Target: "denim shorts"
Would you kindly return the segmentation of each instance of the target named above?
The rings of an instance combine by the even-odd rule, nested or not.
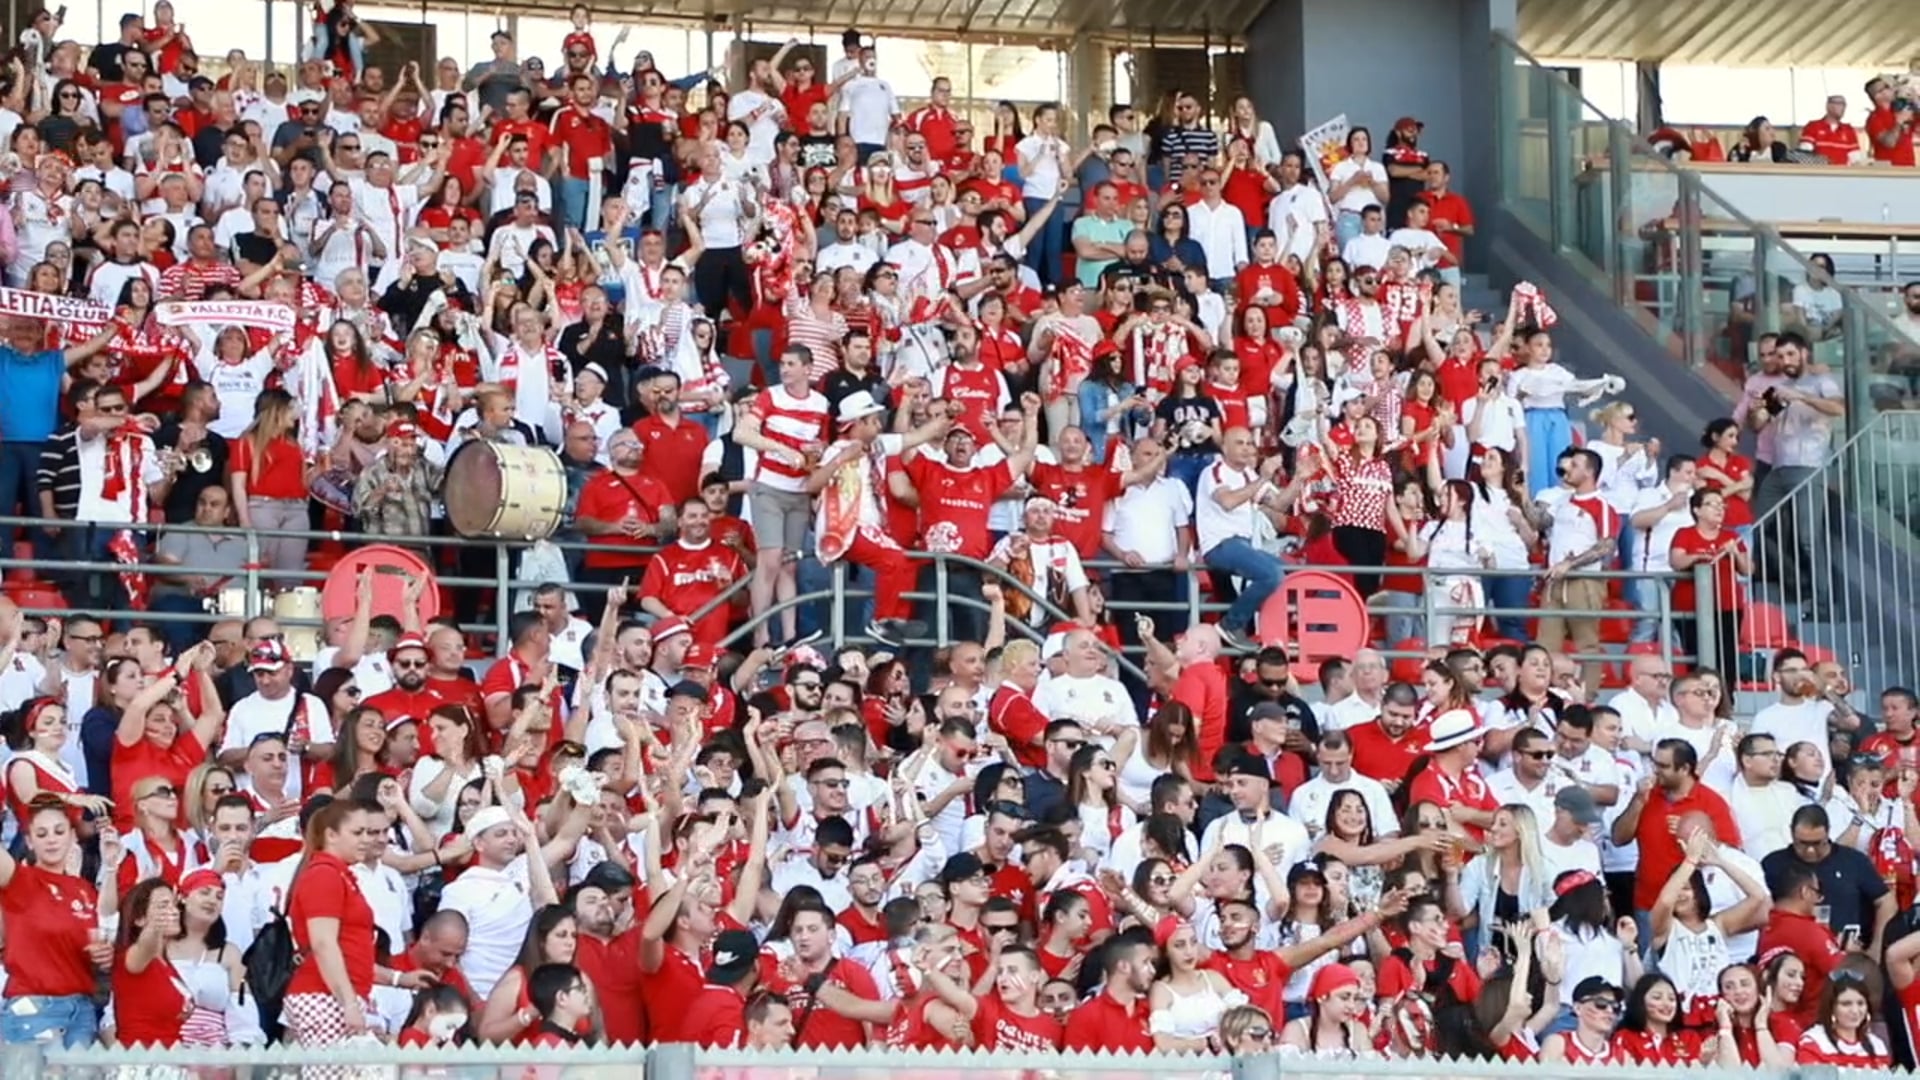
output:
[[[14,1045],[39,1043],[48,1044],[57,1043],[67,1048],[89,1046],[97,1040],[98,1015],[91,997],[74,995],[70,996],[22,996],[5,998],[0,1010],[0,1041]]]

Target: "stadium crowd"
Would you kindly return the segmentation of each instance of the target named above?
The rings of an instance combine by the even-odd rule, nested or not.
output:
[[[1553,361],[1553,306],[1525,283],[1494,313],[1464,308],[1460,267],[1474,214],[1406,117],[1382,141],[1355,127],[1330,162],[1285,147],[1244,98],[1217,124],[1183,91],[1154,114],[1119,104],[1076,146],[1057,107],[997,107],[978,132],[943,78],[909,111],[856,31],[829,65],[787,46],[732,88],[602,51],[581,9],[555,74],[496,33],[489,62],[384,71],[366,60],[378,33],[337,2],[292,78],[235,55],[210,79],[166,0],[89,52],[34,15],[45,56],[15,61],[5,89],[11,216],[0,216],[8,345],[0,350],[0,504],[50,519],[20,538],[46,555],[180,571],[52,574],[72,610],[56,622],[0,599],[0,708],[6,709],[3,1039],[80,1045],[400,1042],[630,1043],[1473,1055],[1574,1062],[1887,1065],[1920,998],[1912,905],[1916,698],[1893,688],[1870,719],[1848,707],[1846,672],[1788,647],[1770,657],[1778,698],[1743,731],[1731,720],[1755,466],[1739,447],[1755,431],[1776,474],[1819,454],[1840,395],[1792,333],[1777,338],[1766,384],[1687,456],[1642,439],[1619,379],[1579,379]],[[585,551],[511,619],[496,660],[463,634],[485,596],[423,621],[415,577],[400,617],[374,614],[370,575],[308,666],[272,617],[194,625],[147,614],[200,611],[242,570],[241,530],[334,524],[404,542],[448,529],[442,473],[456,450],[552,446],[566,469],[565,536]],[[1390,663],[1372,648],[1316,665],[1317,695],[1254,622],[1292,562],[1334,567],[1386,610],[1378,641],[1432,658]],[[1683,570],[1711,561],[1720,655],[1680,675],[1657,648],[1661,579],[1615,591],[1587,569]],[[828,651],[796,597],[800,560],[852,563],[873,582],[868,646]],[[909,596],[930,574],[908,551],[968,557],[950,575],[986,609],[957,611],[939,650]],[[1178,598],[1200,583],[1230,605],[1216,622],[1116,617],[1106,605]],[[1629,626],[1628,685],[1609,695],[1599,653],[1605,609]],[[261,541],[269,574],[308,566],[304,540]],[[1685,642],[1695,601],[1682,581],[1671,600]],[[1589,437],[1569,410],[1606,396]]]

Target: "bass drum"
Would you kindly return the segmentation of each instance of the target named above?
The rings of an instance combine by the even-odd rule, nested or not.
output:
[[[566,505],[567,487],[564,465],[551,449],[475,440],[456,450],[445,470],[442,496],[449,524],[458,536],[473,539],[537,540],[547,538],[558,528]]]
[[[321,648],[323,623],[320,589],[313,587],[301,587],[287,590],[275,596],[272,607],[275,619],[281,626],[288,652],[296,662],[310,662]]]

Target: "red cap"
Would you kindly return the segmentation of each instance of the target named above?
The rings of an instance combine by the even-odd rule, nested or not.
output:
[[[1401,130],[1408,129],[1421,130],[1424,128],[1424,124],[1416,118],[1408,116],[1404,116],[1396,121],[1392,130]]]
[[[683,633],[690,633],[690,626],[685,620],[677,616],[670,616],[652,623],[651,630],[651,640],[656,644]]]
[[[179,895],[186,896],[204,888],[226,889],[224,879],[220,873],[209,869],[198,869],[187,874],[181,879],[178,890]]]
[[[406,440],[416,439],[420,433],[420,428],[412,421],[401,419],[395,419],[389,423],[386,433],[389,437]]]
[[[283,643],[273,640],[265,640],[255,645],[248,654],[247,667],[250,672],[262,670],[277,671],[291,662],[291,657]]]
[[[1553,889],[1556,897],[1564,897],[1583,886],[1593,883],[1599,880],[1592,872],[1585,870],[1575,870],[1560,875],[1553,884]]]
[[[709,645],[702,643],[696,643],[689,646],[681,663],[682,670],[693,669],[711,669],[716,663],[715,650]]]
[[[402,714],[386,719],[384,728],[390,733],[405,724],[412,723],[419,724],[418,718],[408,714]]]
[[[417,649],[423,652],[428,652],[428,645],[424,637],[416,633],[410,633],[402,636],[391,646],[388,652],[388,657],[390,661],[404,650]]]

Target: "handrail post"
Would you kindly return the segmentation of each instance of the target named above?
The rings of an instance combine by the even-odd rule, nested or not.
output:
[[[1703,561],[1694,565],[1692,569],[1695,587],[1696,647],[1695,668],[1715,666],[1719,653],[1717,612],[1719,599],[1716,594],[1717,576],[1715,561]],[[1737,672],[1721,672],[1722,679],[1737,684]]]
[[[844,560],[836,560],[832,565],[831,610],[829,624],[829,634],[835,653],[844,648],[846,641],[846,624],[844,606],[846,599],[846,564]]]
[[[1625,305],[1634,301],[1634,278],[1633,241],[1638,235],[1629,231],[1633,224],[1631,135],[1620,122],[1608,121],[1608,144],[1610,205],[1605,218],[1599,223],[1608,235],[1599,239],[1612,241],[1605,244],[1615,305]]]
[[[246,540],[246,564],[245,577],[246,587],[243,599],[243,612],[246,619],[250,620],[259,616],[261,611],[262,576],[260,572],[260,547],[258,534],[255,530],[249,529],[244,532]]]
[[[511,556],[506,545],[501,543],[495,545],[496,557],[496,590],[495,617],[497,633],[497,647],[501,655],[506,655],[510,650],[509,625],[511,616],[510,581]]]
[[[1674,659],[1675,655],[1671,599],[1668,582],[1659,578],[1652,578],[1647,581],[1656,592],[1656,637],[1666,669],[1670,674],[1674,669]]]
[[[1699,368],[1707,363],[1708,351],[1705,346],[1704,283],[1700,203],[1701,184],[1698,175],[1690,170],[1680,170],[1676,236],[1677,248],[1679,328],[1682,339],[1682,357],[1690,368]]]
[[[948,562],[943,556],[935,555],[933,561],[935,572],[935,620],[934,637],[937,647],[944,648],[948,645],[948,629],[950,621],[950,614],[948,601],[949,585],[949,573]]]

